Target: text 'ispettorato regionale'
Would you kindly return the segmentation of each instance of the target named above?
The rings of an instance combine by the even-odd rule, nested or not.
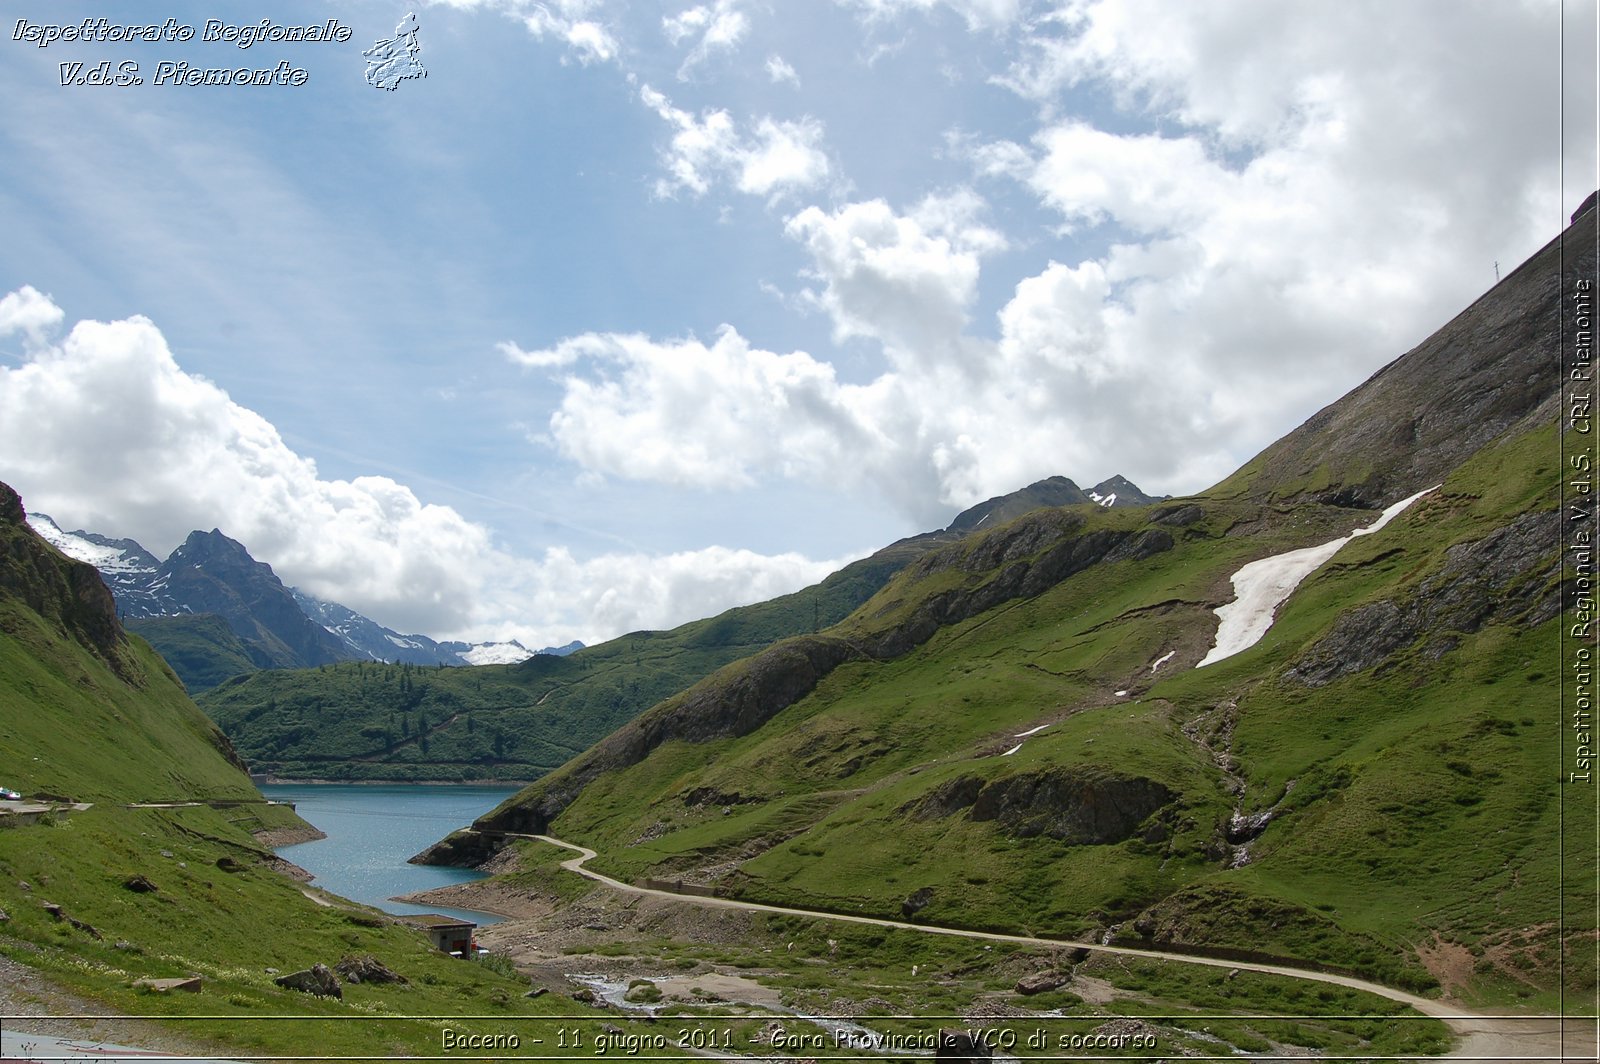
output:
[[[306,25],[284,25],[265,19],[251,23],[232,23],[212,18],[197,26],[169,18],[159,23],[118,23],[104,17],[93,17],[70,23],[37,23],[18,18],[11,39],[44,48],[56,43],[125,44],[212,42],[247,49],[262,43],[346,43],[352,38],[352,30],[337,19]],[[185,60],[164,59],[156,61],[150,83],[157,85],[303,85],[309,78],[309,71],[283,60],[270,67],[202,67]],[[147,83],[136,60],[63,63],[59,64],[61,85],[91,86],[96,85],[133,86]]]

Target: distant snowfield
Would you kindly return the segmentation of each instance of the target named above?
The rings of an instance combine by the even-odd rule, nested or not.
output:
[[[100,545],[62,530],[51,518],[42,514],[28,514],[27,520],[28,525],[55,548],[73,559],[90,564],[103,571],[114,572],[140,572],[140,566],[129,561],[121,549]]]
[[[1436,485],[1389,506],[1374,524],[1355,530],[1349,535],[1318,546],[1308,547],[1248,563],[1232,576],[1235,600],[1214,610],[1220,620],[1213,649],[1197,664],[1197,668],[1228,658],[1256,644],[1270,628],[1277,609],[1301,581],[1330,559],[1345,545],[1356,537],[1376,533],[1419,498],[1437,489]]]
[[[470,665],[515,664],[534,656],[534,652],[527,649],[515,640],[505,643],[482,644],[458,655]]]

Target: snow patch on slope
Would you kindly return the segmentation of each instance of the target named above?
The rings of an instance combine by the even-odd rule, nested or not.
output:
[[[1288,552],[1249,563],[1232,575],[1235,600],[1215,609],[1219,622],[1212,650],[1197,664],[1197,668],[1228,658],[1256,644],[1270,628],[1277,609],[1301,581],[1330,559],[1344,546],[1356,537],[1376,533],[1407,507],[1439,486],[1435,485],[1387,507],[1373,525],[1354,530],[1350,535],[1319,545]]]
[[[122,550],[94,543],[64,531],[48,516],[41,514],[29,514],[27,520],[30,527],[44,539],[62,553],[73,559],[93,565],[98,569],[108,572],[137,571],[140,567],[130,562]]]

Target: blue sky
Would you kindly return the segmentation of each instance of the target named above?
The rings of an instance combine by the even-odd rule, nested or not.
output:
[[[64,525],[133,537],[164,554],[192,528],[222,527],[291,582],[409,632],[554,643],[669,625],[796,588],[897,537],[943,525],[959,508],[1055,473],[1089,484],[1120,472],[1154,493],[1199,491],[1433,330],[1551,236],[1595,182],[1594,4],[1306,4],[1064,0],[737,0],[654,4],[601,0],[276,3],[275,25],[345,24],[347,43],[32,42],[12,39],[19,19],[257,23],[269,8],[232,3],[121,6],[8,0],[0,11],[0,477]],[[303,86],[61,86],[59,63],[254,67],[287,61],[308,71]],[[365,83],[362,53],[414,10],[425,77],[384,92]]]

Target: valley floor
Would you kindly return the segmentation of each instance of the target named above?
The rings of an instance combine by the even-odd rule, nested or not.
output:
[[[1443,1058],[1483,1061],[1594,1060],[1597,1034],[1593,1019],[1479,1014],[1450,998],[1430,999],[1344,976],[1273,966],[1092,946],[1080,954],[1062,994],[1019,997],[1014,982],[1039,971],[1063,971],[1076,944],[793,910],[720,899],[684,897],[619,883],[581,868],[593,852],[559,842],[583,855],[560,862],[563,869],[587,877],[593,889],[573,895],[530,889],[515,877],[478,881],[411,896],[407,900],[492,911],[509,919],[480,933],[482,943],[511,957],[536,986],[629,1011],[639,1007],[629,990],[648,982],[651,1007],[721,1006],[839,1017],[940,1014],[947,1026],[1086,1012],[1108,1024],[1132,1024],[1162,1038],[1162,1048],[1237,1052],[1268,1059],[1328,1055],[1349,1059],[1366,1046],[1343,1047],[1325,1030],[1312,1034],[1312,1047],[1269,1038],[1293,1024],[1239,1026],[1219,1014],[1210,1026],[1160,1023],[1200,1007],[1199,1013],[1328,1014],[1329,985],[1379,996],[1442,1022],[1454,1038]],[[949,949],[919,973],[925,997],[917,998],[918,964],[893,973],[838,962],[831,956],[838,942],[864,925],[908,939],[970,939],[970,949],[994,953],[994,963],[970,963],[953,979]],[[1236,980],[1244,971],[1310,988],[1323,983],[1319,1005],[1302,1009],[1262,1008],[1260,997],[1223,1010],[1201,1004],[1219,980]],[[800,920],[828,944],[828,957],[813,957],[806,945],[798,946]],[[1389,1047],[1381,1056],[1440,1053],[1442,1045]],[[884,948],[897,962],[917,954],[903,942]],[[796,973],[818,966],[833,970],[834,980]],[[1151,966],[1173,973],[1169,981],[1150,973]]]

